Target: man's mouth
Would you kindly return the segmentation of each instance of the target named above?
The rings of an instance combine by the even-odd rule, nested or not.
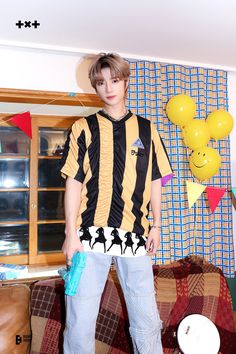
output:
[[[107,96],[107,99],[112,99],[116,97],[115,95],[111,96]]]

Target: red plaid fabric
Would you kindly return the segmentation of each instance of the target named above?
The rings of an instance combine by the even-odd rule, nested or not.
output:
[[[230,293],[226,281],[221,270],[213,265],[195,259],[187,258],[166,266],[153,266],[157,302],[163,324],[162,340],[165,354],[178,353],[178,345],[176,337],[176,333],[179,323],[185,316],[195,313],[205,315],[214,322],[219,331],[221,339],[221,354],[236,354],[236,334],[234,330],[232,307]],[[64,289],[62,279],[33,283],[31,294],[32,315],[31,319],[32,331],[32,339],[31,354],[62,354],[63,333],[65,320]],[[101,301],[96,330],[96,354],[133,354],[132,344],[129,332],[129,325],[127,311],[121,288],[118,281],[115,270],[111,270],[104,291]]]

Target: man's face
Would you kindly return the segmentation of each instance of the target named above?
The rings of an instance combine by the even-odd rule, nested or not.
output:
[[[111,74],[110,68],[102,68],[101,72],[103,79],[103,80],[98,81],[96,85],[96,91],[101,100],[107,105],[110,106],[114,106],[120,103],[125,101],[125,81],[115,77],[112,77]]]

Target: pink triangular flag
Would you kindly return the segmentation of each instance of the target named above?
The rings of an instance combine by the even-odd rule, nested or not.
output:
[[[19,128],[28,136],[32,139],[32,134],[31,119],[30,112],[25,112],[21,114],[18,114],[12,117],[11,120],[15,125]]]
[[[210,207],[212,211],[213,212],[214,212],[216,208],[224,194],[226,190],[226,188],[212,187],[206,187],[206,191],[209,202]]]
[[[168,175],[162,177],[161,181],[162,187],[165,186],[166,183],[173,177],[174,177],[174,173],[172,173]]]

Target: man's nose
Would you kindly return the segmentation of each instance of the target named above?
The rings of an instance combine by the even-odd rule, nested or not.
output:
[[[112,88],[111,84],[112,83],[108,82],[106,84],[106,92],[111,92]]]

